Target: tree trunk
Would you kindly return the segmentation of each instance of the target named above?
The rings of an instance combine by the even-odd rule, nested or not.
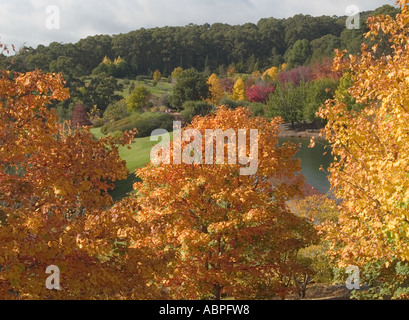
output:
[[[219,285],[215,285],[214,288],[214,298],[216,301],[220,301],[221,299],[221,292],[223,288],[223,287]]]

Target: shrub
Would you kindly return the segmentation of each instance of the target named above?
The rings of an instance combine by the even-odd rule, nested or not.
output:
[[[261,103],[253,103],[250,105],[250,109],[251,111],[253,116],[258,116],[262,117],[265,116],[265,105]]]
[[[220,83],[222,87],[228,94],[232,94],[235,82],[232,78],[222,78],[224,79],[220,79]]]
[[[302,82],[307,82],[312,80],[313,78],[313,73],[310,67],[300,66],[296,68],[285,72],[281,72],[278,77],[280,82],[283,86],[291,82],[293,86],[297,86]]]
[[[227,98],[225,98],[220,101],[220,105],[224,105],[230,109],[232,109],[234,110],[241,106],[244,107],[248,107],[249,105],[250,104],[246,101],[235,101],[231,99]]]
[[[254,102],[264,102],[268,100],[270,96],[270,94],[274,92],[275,91],[275,87],[271,85],[266,85],[263,83],[258,83],[254,85],[246,88],[246,96],[249,101]]]
[[[105,111],[103,115],[104,120],[110,122],[114,122],[129,116],[130,114],[127,109],[127,104],[125,99],[124,99],[117,102],[110,104]]]
[[[205,102],[201,101],[188,101],[183,104],[183,108],[184,110],[181,114],[182,119],[187,122],[190,123],[193,119],[195,116],[199,115],[204,116],[208,114],[214,110],[213,106],[212,106]]]

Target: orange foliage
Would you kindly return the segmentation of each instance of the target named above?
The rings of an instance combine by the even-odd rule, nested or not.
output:
[[[0,277],[0,299],[65,299],[146,298],[153,297],[142,273],[150,273],[143,256],[149,252],[133,247],[123,230],[132,227],[135,233],[139,225],[132,218],[132,211],[119,211],[121,204],[106,210],[113,202],[108,193],[113,181],[126,178],[128,173],[125,163],[119,156],[117,145],[128,143],[133,135],[127,134],[120,139],[108,138],[96,140],[88,129],[72,130],[69,124],[60,125],[54,110],[47,108],[50,101],[68,99],[68,90],[64,88],[60,75],[47,74],[37,71],[24,74],[11,74],[3,70],[0,80]],[[60,268],[62,290],[46,290],[45,281],[48,276],[45,272],[48,265],[56,265]],[[153,263],[155,259],[147,259]]]
[[[178,299],[219,298],[224,294],[230,297],[250,299],[278,295],[285,296],[291,289],[283,279],[297,268],[292,258],[298,249],[312,242],[315,236],[314,227],[304,219],[298,218],[287,209],[286,201],[300,194],[300,187],[303,181],[300,176],[296,177],[294,173],[300,170],[300,161],[293,158],[298,149],[293,145],[288,144],[278,147],[279,119],[273,119],[270,124],[264,118],[252,117],[249,109],[239,108],[234,111],[221,106],[216,114],[195,118],[192,124],[183,130],[195,129],[200,131],[204,138],[206,129],[236,130],[243,129],[259,129],[259,168],[257,174],[250,176],[240,176],[239,172],[241,165],[206,165],[196,164],[162,165],[158,166],[150,165],[145,168],[137,170],[137,176],[143,180],[134,186],[137,191],[135,196],[141,209],[138,215],[138,221],[150,225],[152,232],[149,239],[155,246],[158,256],[170,255],[171,259],[168,264],[168,277],[158,278],[165,287],[169,288],[170,297]],[[189,143],[183,141],[182,150]]]

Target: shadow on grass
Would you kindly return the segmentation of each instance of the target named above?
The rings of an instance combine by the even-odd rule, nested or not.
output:
[[[110,193],[111,196],[115,202],[116,202],[128,196],[129,194],[134,192],[133,185],[133,184],[137,182],[141,182],[141,179],[135,176],[135,173],[130,173],[127,179],[115,182],[115,186],[113,190]]]

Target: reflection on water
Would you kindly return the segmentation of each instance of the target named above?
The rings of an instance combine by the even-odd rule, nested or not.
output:
[[[309,148],[310,140],[309,138],[281,138],[279,143],[289,142],[302,145],[299,152],[298,151],[297,157],[301,159],[302,165],[302,174],[306,177],[306,181],[316,189],[325,194],[329,191],[330,187],[327,170],[333,160],[333,156],[331,156],[331,150],[328,146],[328,143],[324,140],[316,140],[316,146],[313,148]],[[325,169],[325,172],[319,170],[321,166]],[[328,154],[324,155],[325,151]]]

